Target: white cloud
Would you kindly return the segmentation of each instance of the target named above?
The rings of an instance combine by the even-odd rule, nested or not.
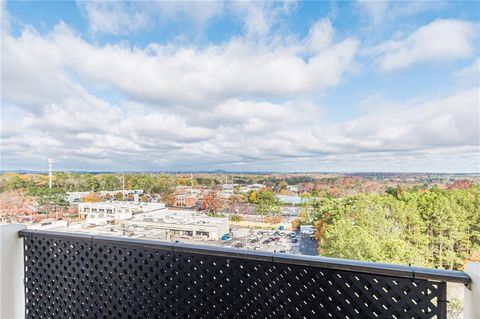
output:
[[[58,25],[52,32],[42,35],[29,27],[18,37],[2,34],[2,164],[6,168],[42,168],[44,159],[52,157],[66,169],[177,169],[226,168],[276,170],[343,169],[358,170],[417,170],[431,167],[437,170],[478,171],[479,103],[477,87],[450,95],[423,100],[380,102],[371,113],[349,121],[338,123],[329,122],[322,107],[314,98],[340,83],[354,68],[358,41],[352,38],[336,40],[335,30],[327,19],[313,25],[306,38],[260,42],[247,36],[232,39],[219,45],[185,46],[151,44],[146,48],[131,47],[125,44],[97,45],[87,42],[64,25]],[[391,54],[401,49],[399,44],[382,53]]]
[[[321,20],[313,25],[310,30],[310,34],[307,38],[307,44],[306,44],[308,51],[314,53],[319,52],[332,45],[334,36],[334,30],[329,20]]]
[[[78,3],[84,8],[85,13],[89,21],[90,28],[92,32],[100,32],[114,34],[124,34],[141,29],[146,27],[150,18],[146,11],[140,10],[134,3],[130,4],[119,1],[110,1],[106,2],[100,1],[91,2],[87,1],[82,1]]]
[[[119,89],[135,99],[157,103],[209,105],[225,99],[242,97],[275,98],[289,98],[302,94],[318,94],[328,88],[339,84],[344,74],[348,73],[354,64],[354,58],[358,44],[356,40],[350,38],[337,42],[330,40],[319,44],[321,29],[310,33],[314,38],[301,39],[293,44],[273,44],[257,45],[245,39],[233,39],[221,45],[213,45],[202,48],[152,44],[145,49],[132,48],[121,45],[96,46],[88,43],[76,35],[64,25],[60,25],[45,38],[28,29],[18,38],[7,36],[5,40],[5,56],[2,61],[9,79],[7,90],[10,100],[19,101],[28,98],[34,101],[29,95],[39,94],[38,90],[58,96],[62,92],[46,86],[55,86],[59,83],[74,83],[68,77],[68,72],[74,72],[87,82]],[[327,34],[324,38],[331,39],[332,30],[327,21],[323,23],[323,29]],[[316,45],[314,53],[307,59],[303,58],[304,53],[312,50],[312,45]],[[30,55],[32,51],[39,52],[44,58]],[[26,86],[32,88],[25,97],[23,90]],[[45,75],[50,77],[51,81],[42,81]]]
[[[419,62],[427,62],[449,61],[469,57],[473,55],[475,51],[474,46],[474,40],[479,38],[474,23],[458,20],[436,20],[421,27],[403,39],[387,41],[367,50],[367,54],[379,55],[379,64],[381,72],[390,72],[409,67]]]
[[[480,58],[477,57],[470,65],[460,70],[456,75],[461,78],[467,80],[473,80],[478,86],[480,79]]]
[[[5,7],[5,3],[6,4],[5,0],[0,0],[0,15],[1,31],[3,35],[3,33],[8,34],[8,33],[10,29],[10,18],[8,13]]]
[[[178,2],[162,1],[77,1],[78,5],[83,12],[88,21],[90,30],[95,33],[103,33],[121,35],[146,29],[147,27],[162,26],[168,21],[175,21],[181,18],[192,23],[194,29],[200,28],[211,19],[223,11],[223,2],[219,1],[202,2],[200,1],[182,1]]]
[[[367,19],[370,25],[370,29],[378,28],[381,24],[390,23],[399,18],[406,16],[411,17],[417,14],[425,11],[429,11],[431,12],[445,7],[446,3],[438,1],[407,1],[385,0],[356,0],[356,6],[359,10],[359,13]]]
[[[378,25],[383,22],[386,17],[390,5],[388,1],[376,1],[366,0],[357,1],[357,4],[360,8],[372,21],[372,25]]]

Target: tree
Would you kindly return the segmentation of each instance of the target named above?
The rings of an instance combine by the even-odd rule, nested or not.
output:
[[[114,195],[115,199],[115,200],[120,201],[122,201],[124,198],[124,196],[122,192],[118,192]]]
[[[251,203],[255,204],[257,199],[256,198],[256,193],[257,195],[256,191],[250,191],[249,195],[248,196],[248,201]]]
[[[204,210],[208,210],[209,213],[215,214],[219,212],[220,212],[221,208],[222,208],[223,204],[222,200],[218,198],[217,193],[216,191],[211,190],[206,194],[204,195],[201,207]]]
[[[233,214],[237,213],[239,209],[239,205],[241,202],[241,197],[237,195],[233,195],[228,198],[227,205],[228,212],[231,214]]]
[[[81,199],[82,202],[100,202],[102,199],[93,192],[91,192],[86,195],[86,196]]]
[[[285,181],[283,181],[278,184],[278,192],[281,194],[286,194],[288,185]]]
[[[100,190],[100,184],[98,180],[94,175],[90,174],[85,174],[84,177],[86,186],[86,190],[94,192]]]
[[[397,187],[388,187],[385,189],[385,193],[389,194],[394,197],[396,198],[400,197],[399,196],[403,191],[403,190],[400,186],[400,185],[395,186]]]
[[[276,200],[274,193],[270,190],[260,190],[256,192],[255,199],[255,204],[256,212],[263,215],[266,214],[275,214],[279,212],[279,207]]]
[[[302,198],[301,205],[301,210],[299,216],[300,223],[304,225],[308,225],[312,223],[311,213],[310,213],[312,206],[312,200],[310,195],[308,194],[302,194],[301,197]]]
[[[44,188],[32,187],[28,189],[27,195],[34,197],[37,204],[37,208],[39,211],[43,211],[47,213],[53,213],[57,214],[60,213],[68,208],[68,203],[65,192],[61,189],[57,188]],[[58,215],[55,216],[58,218]]]

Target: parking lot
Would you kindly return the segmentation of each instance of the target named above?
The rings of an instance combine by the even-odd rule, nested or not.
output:
[[[317,241],[311,236],[303,235],[298,232],[290,232],[257,230],[241,228],[236,229],[232,229],[232,238],[221,243],[222,246],[231,247],[243,249],[290,253],[294,254],[313,255],[317,255]]]

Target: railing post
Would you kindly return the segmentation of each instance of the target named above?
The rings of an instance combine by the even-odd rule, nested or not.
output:
[[[26,225],[16,224],[4,224],[0,226],[0,318],[25,318],[25,302],[24,279],[23,241],[18,235],[19,230],[26,228]]]
[[[464,272],[465,271],[470,277],[472,281],[470,285],[464,288],[464,319],[475,319],[480,318],[480,262],[470,262],[466,264]]]

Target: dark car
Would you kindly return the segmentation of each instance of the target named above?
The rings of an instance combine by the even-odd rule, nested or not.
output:
[[[237,243],[233,246],[236,248],[243,248],[245,245],[242,243]]]
[[[264,240],[263,243],[266,244],[270,244],[268,243],[273,242],[273,239],[272,238],[268,238]]]
[[[253,238],[255,239],[250,240],[250,243],[254,243],[259,242],[259,239],[257,238]]]
[[[298,239],[296,238],[294,238],[290,241],[293,243],[297,243],[298,241]]]

